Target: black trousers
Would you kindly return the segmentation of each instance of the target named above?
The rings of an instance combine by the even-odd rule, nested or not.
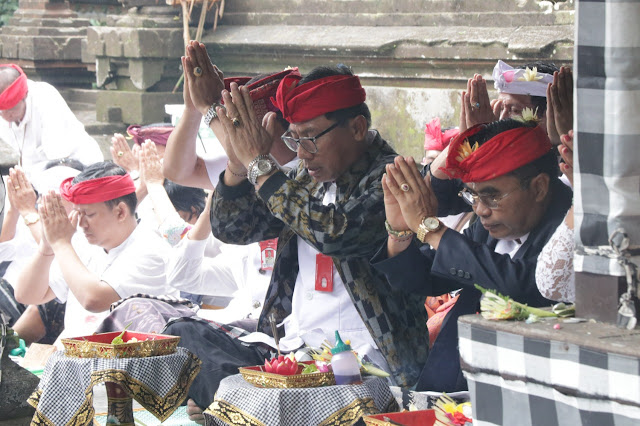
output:
[[[242,367],[263,364],[270,354],[266,348],[258,345],[243,343],[223,325],[185,318],[178,321],[170,323],[162,333],[181,337],[179,346],[184,347],[198,357],[202,362],[201,370],[191,386],[188,395],[198,405],[203,408],[208,407],[211,403],[222,379],[238,373],[238,367]]]

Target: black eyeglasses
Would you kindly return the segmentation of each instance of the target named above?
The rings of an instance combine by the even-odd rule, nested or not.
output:
[[[523,188],[519,188],[499,196],[487,195],[481,195],[475,194],[471,192],[466,188],[458,193],[458,196],[462,198],[468,205],[472,206],[476,206],[478,202],[482,202],[487,208],[492,209],[498,209],[500,201],[519,189]]]
[[[341,121],[335,123],[328,128],[313,137],[307,137],[295,138],[290,135],[291,132],[288,130],[280,137],[290,150],[297,152],[299,145],[304,149],[310,153],[314,154],[318,152],[318,149],[316,144],[316,140],[329,132],[341,124]]]

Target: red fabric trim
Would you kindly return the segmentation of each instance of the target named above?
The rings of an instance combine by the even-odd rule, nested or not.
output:
[[[247,86],[250,92],[251,98],[254,104],[254,109],[258,118],[262,118],[266,113],[271,111],[275,112],[279,111],[272,101],[273,95],[274,97],[283,78],[288,75],[294,75],[301,76],[297,67],[273,74],[254,82]],[[234,82],[240,86],[246,85],[251,79],[250,77],[232,77],[224,79],[225,89],[230,91],[230,85]],[[225,103],[221,100],[223,104]]]
[[[458,178],[465,182],[484,182],[506,174],[541,157],[552,149],[551,143],[546,133],[540,126],[530,127],[521,127],[502,132],[480,146],[470,155],[460,162],[455,158],[459,156],[458,148],[470,137],[485,127],[482,123],[471,128],[451,142],[445,168],[440,169],[453,178]]]
[[[326,113],[358,105],[364,102],[366,98],[366,94],[357,76],[337,75],[316,80],[300,85],[301,76],[287,75],[281,82],[275,97],[270,100],[282,111],[285,119],[291,123],[297,123],[307,121]]]
[[[128,174],[103,177],[80,182],[72,185],[73,177],[68,178],[63,181],[60,186],[60,194],[66,200],[74,204],[90,204],[112,200],[135,192],[135,187],[134,182],[128,173]]]
[[[0,110],[8,110],[14,107],[26,96],[28,89],[26,76],[22,69],[17,65],[13,64],[8,64],[6,65],[0,65],[0,67],[10,67],[16,70],[20,73],[19,77],[0,94]]]

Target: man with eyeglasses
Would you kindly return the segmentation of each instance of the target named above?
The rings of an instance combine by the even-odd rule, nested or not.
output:
[[[457,346],[457,317],[478,312],[481,293],[474,287],[476,283],[533,306],[547,306],[551,303],[539,293],[534,279],[538,255],[564,217],[571,204],[572,190],[558,180],[558,167],[556,157],[545,131],[534,122],[525,122],[509,119],[472,127],[452,141],[445,165],[441,169],[452,179],[439,179],[433,176],[422,177],[412,160],[397,157],[393,167],[388,167],[383,183],[389,240],[371,261],[384,274],[393,287],[409,292],[431,296],[461,289],[458,300],[443,321],[441,330],[433,345],[415,390],[452,392],[466,390],[467,385],[460,368]],[[442,225],[436,217],[460,211],[462,206],[473,209],[478,218],[462,235]],[[451,192],[460,194],[455,203],[449,203]]]
[[[181,336],[181,344],[193,351],[203,362],[202,371],[191,387],[189,395],[200,406],[210,405],[221,379],[237,372],[237,367],[264,363],[276,349],[270,326],[270,317],[279,325],[279,351],[295,351],[306,343],[317,348],[324,339],[333,342],[336,329],[361,356],[367,355],[390,373],[394,382],[406,388],[414,384],[426,359],[424,298],[391,289],[383,277],[370,266],[369,259],[385,238],[383,193],[380,180],[386,166],[397,155],[377,132],[370,129],[370,114],[359,78],[345,66],[316,68],[303,77],[292,73],[284,77],[274,98],[275,104],[290,124],[282,139],[301,159],[297,169],[284,174],[268,155],[271,140],[255,116],[247,88],[231,84],[230,91],[222,90],[222,100],[226,109],[216,108],[217,118],[224,128],[229,143],[225,148],[230,161],[216,188],[211,211],[213,235],[226,242],[244,244],[264,238],[278,237],[278,248],[271,281],[256,332],[238,339],[194,321],[181,321],[170,325],[165,332]],[[209,67],[205,50],[201,56],[193,54],[185,69],[186,73]],[[191,97],[200,96],[192,90]]]

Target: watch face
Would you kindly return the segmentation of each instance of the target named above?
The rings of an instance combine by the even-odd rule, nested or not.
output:
[[[435,217],[428,217],[423,220],[424,227],[425,226],[428,230],[432,231],[435,230],[439,228],[440,224],[439,220]]]
[[[262,173],[268,173],[270,170],[271,172],[271,162],[267,160],[260,160],[257,164],[258,170]]]

